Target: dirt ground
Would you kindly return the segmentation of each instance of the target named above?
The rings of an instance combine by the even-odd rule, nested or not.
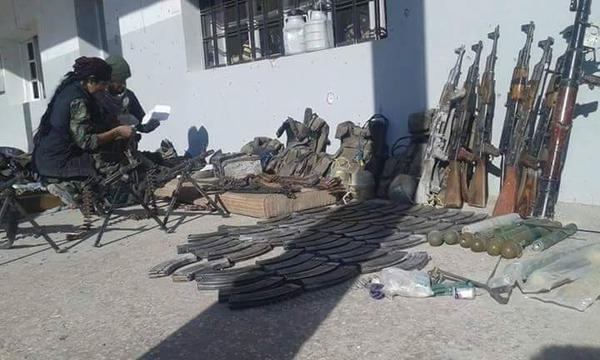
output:
[[[17,249],[0,251],[0,359],[229,359],[312,359],[600,359],[600,304],[596,304],[583,313],[530,299],[515,291],[508,305],[498,305],[486,294],[471,300],[454,300],[450,298],[409,299],[403,298],[372,300],[365,289],[347,283],[327,290],[307,294],[286,302],[242,311],[232,311],[216,302],[216,291],[199,292],[193,283],[173,283],[170,278],[148,279],[147,270],[154,265],[175,255],[175,246],[184,243],[187,234],[212,231],[220,224],[252,224],[255,220],[239,216],[223,219],[215,215],[173,216],[171,225],[181,222],[174,234],[165,234],[151,221],[118,220],[105,235],[103,248],[94,248],[92,238],[78,243],[63,243],[64,232],[82,221],[78,213],[71,211],[47,213],[38,220],[49,225],[50,234],[70,250],[63,255],[50,250],[43,239],[27,235],[16,243]],[[432,258],[429,268],[435,265],[485,282],[495,263],[494,259],[455,247],[432,248],[423,244],[416,249],[429,251]],[[569,242],[600,242],[600,235],[580,233]]]

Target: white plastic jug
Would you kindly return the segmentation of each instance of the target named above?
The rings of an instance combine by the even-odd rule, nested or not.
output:
[[[333,29],[332,22],[325,11],[315,10],[308,10],[307,21],[304,27],[304,36],[306,48],[306,51],[314,51],[333,47]]]
[[[306,22],[305,15],[291,11],[285,18],[283,31],[284,35],[284,44],[285,54],[288,55],[301,53],[306,51],[304,33],[304,29]]]

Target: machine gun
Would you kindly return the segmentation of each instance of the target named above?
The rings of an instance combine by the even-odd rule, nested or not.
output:
[[[497,46],[500,35],[499,30],[499,26],[497,26],[494,32],[488,34],[488,38],[493,41],[492,50],[486,61],[486,67],[479,87],[477,116],[475,120],[473,138],[473,153],[476,159],[475,167],[472,176],[467,193],[467,201],[469,205],[476,207],[485,207],[488,200],[488,172],[489,156],[496,157],[500,155],[498,149],[491,144],[493,120],[495,111],[495,68],[497,57]]]
[[[589,17],[591,10],[592,0],[571,0],[570,10],[576,13],[573,29],[567,50],[564,55],[564,66],[562,70],[560,85],[556,104],[550,123],[550,136],[548,142],[548,156],[542,167],[542,173],[535,205],[533,215],[538,217],[553,218],[559,191],[561,177],[566,158],[573,120],[573,110],[575,106],[580,83],[585,82],[595,85],[597,78],[584,76],[582,66],[585,54],[591,50],[584,46],[586,30],[589,26]]]
[[[7,240],[3,241],[0,241],[0,249],[4,249],[11,248],[15,240],[18,226],[18,218],[10,218],[9,213],[12,209],[16,209],[17,212],[30,223],[33,227],[58,254],[66,251],[66,249],[61,249],[50,237],[43,228],[42,228],[19,202],[16,197],[16,192],[13,186],[24,179],[20,175],[15,175],[10,179],[1,183],[0,184],[0,200],[2,203],[0,210],[0,223],[6,222],[5,227]]]
[[[444,86],[437,110],[435,112],[432,119],[428,143],[424,155],[420,180],[415,195],[415,202],[421,204],[430,203],[432,194],[436,194],[440,192],[439,182],[439,170],[435,171],[438,161],[448,161],[448,145],[449,145],[452,126],[452,121],[456,104],[456,100],[459,98],[457,89],[460,78],[463,58],[465,51],[464,45],[454,51],[458,56],[456,63],[450,72],[448,80]],[[432,178],[436,175],[436,179]]]
[[[197,167],[199,163],[206,164],[206,158],[214,153],[214,150],[209,150],[191,159],[187,160],[181,164],[171,169],[159,178],[159,183],[165,183],[177,177],[177,184],[171,195],[171,199],[164,218],[163,223],[167,224],[170,216],[178,199],[181,188],[184,182],[189,182],[208,203],[212,211],[217,211],[222,217],[228,217],[230,214],[221,200],[218,193],[214,193],[215,199],[213,200],[208,192],[200,186],[196,180],[191,175],[192,170]]]
[[[524,92],[524,99],[519,105],[516,117],[516,121],[514,125],[509,144],[509,148],[505,154],[504,174],[505,174],[500,192],[494,210],[494,216],[502,215],[515,212],[517,204],[519,185],[519,162],[524,149],[531,139],[528,139],[529,129],[534,127],[537,114],[541,102],[541,98],[537,97],[544,74],[547,70],[552,60],[552,47],[554,43],[554,39],[550,37],[547,39],[539,42],[538,46],[543,49],[543,54],[541,59],[535,66],[531,77]]]
[[[528,24],[522,25],[521,29],[527,36],[525,44],[519,53],[518,60],[513,72],[510,89],[507,98],[506,108],[507,109],[500,141],[499,146],[499,151],[503,158],[502,175],[503,182],[505,174],[504,175],[505,168],[504,164],[506,155],[510,147],[510,141],[513,134],[513,129],[516,123],[517,113],[520,104],[526,100],[526,89],[529,76],[529,65],[535,25],[532,21]]]
[[[89,217],[94,210],[100,215],[104,217],[103,222],[98,232],[94,245],[96,247],[101,247],[100,242],[111,218],[115,210],[121,207],[118,203],[117,198],[122,194],[120,190],[125,190],[128,195],[132,197],[134,201],[144,209],[148,217],[153,219],[159,226],[162,230],[167,231],[165,224],[158,217],[156,208],[151,209],[136,187],[136,171],[141,162],[128,155],[129,164],[123,165],[115,165],[105,169],[104,174],[93,177],[84,182],[83,187],[81,210],[86,219],[85,223],[89,228]]]
[[[469,69],[464,85],[465,96],[462,98],[454,117],[451,140],[448,149],[448,159],[449,159],[447,180],[446,185],[445,206],[451,208],[460,208],[463,204],[463,199],[466,195],[467,189],[466,172],[462,163],[463,161],[474,162],[473,155],[465,150],[471,133],[475,114],[477,109],[477,90],[479,79],[479,66],[483,45],[480,40],[478,43],[473,45],[472,49],[475,53],[475,59]]]

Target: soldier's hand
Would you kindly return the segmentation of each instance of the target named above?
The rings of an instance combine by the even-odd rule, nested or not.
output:
[[[116,133],[117,133],[119,138],[123,138],[128,139],[135,135],[136,133],[135,129],[131,126],[127,125],[122,125],[120,126],[119,126],[114,129]]]
[[[142,125],[142,129],[140,131],[144,132],[145,133],[149,133],[153,131],[158,127],[160,126],[160,121],[156,119],[150,119],[147,123]]]

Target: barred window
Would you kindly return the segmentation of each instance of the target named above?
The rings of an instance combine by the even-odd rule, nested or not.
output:
[[[24,48],[26,71],[26,82],[27,92],[26,97],[28,101],[38,100],[44,97],[44,92],[41,73],[39,48],[37,36],[24,43]]]
[[[333,46],[342,46],[386,37],[386,0],[200,0],[205,68],[219,67],[263,59],[274,58],[285,55],[284,36],[284,24],[288,15],[292,14],[292,10],[298,10],[306,14],[311,10],[318,10],[328,18]]]

